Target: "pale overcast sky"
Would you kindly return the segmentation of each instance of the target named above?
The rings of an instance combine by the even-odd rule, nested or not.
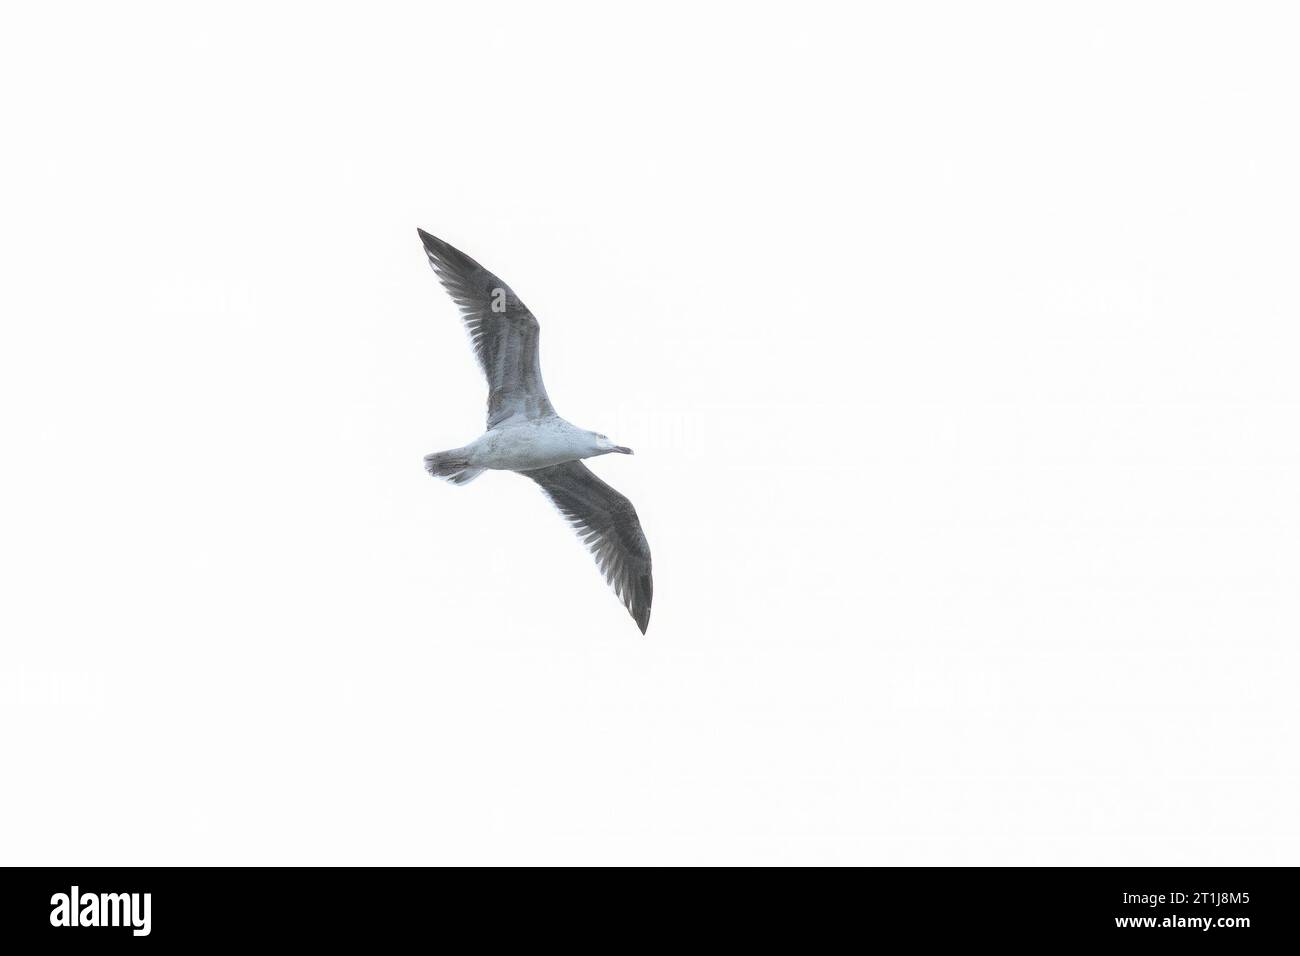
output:
[[[0,43],[5,106],[0,374],[5,415],[0,545],[0,741],[5,862],[22,864],[461,863],[1296,864],[1300,511],[1299,141],[1294,12],[1178,4],[993,4],[591,5],[378,3],[362,7],[147,4],[14,9]],[[429,478],[420,459],[481,432],[486,392],[454,308],[424,261],[417,225],[459,246],[509,283],[541,321],[544,377],[558,412],[637,450],[591,466],[635,502],[654,555],[655,615],[643,639],[572,534],[530,480],[494,472],[460,489]]]

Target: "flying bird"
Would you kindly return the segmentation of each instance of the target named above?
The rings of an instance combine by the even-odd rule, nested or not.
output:
[[[592,552],[604,576],[644,634],[648,628],[653,590],[650,551],[634,507],[629,500],[595,475],[581,460],[613,453],[632,455],[631,449],[613,442],[606,435],[576,427],[555,412],[543,383],[539,359],[539,322],[508,286],[465,253],[419,228],[418,233],[435,274],[459,308],[477,358],[488,381],[487,431],[464,447],[425,455],[425,469],[432,475],[461,486],[488,470],[515,471],[535,481]]]

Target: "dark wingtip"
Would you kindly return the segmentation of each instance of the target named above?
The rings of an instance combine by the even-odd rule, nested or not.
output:
[[[417,227],[417,232],[423,244],[426,254],[448,268],[461,271],[482,268],[476,261],[449,243],[435,236],[421,228]]]
[[[653,580],[648,572],[640,576],[639,584],[642,600],[638,601],[641,605],[633,616],[643,635],[647,633],[651,610],[651,605],[653,594]]]

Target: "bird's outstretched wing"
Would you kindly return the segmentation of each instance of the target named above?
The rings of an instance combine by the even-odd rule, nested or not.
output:
[[[644,634],[648,626],[653,591],[650,550],[634,508],[629,500],[600,479],[579,460],[521,473],[537,482],[560,512],[570,523],[593,554],[602,572]]]
[[[445,242],[420,229],[418,233],[435,273],[459,308],[489,386],[487,426],[491,428],[511,418],[535,419],[555,414],[542,381],[539,359],[539,324],[532,314],[507,285],[471,258]]]

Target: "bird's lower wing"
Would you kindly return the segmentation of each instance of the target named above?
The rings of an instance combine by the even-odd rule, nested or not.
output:
[[[489,387],[487,424],[490,428],[512,417],[539,418],[554,414],[542,380],[539,356],[539,323],[507,285],[466,254],[421,229],[419,235],[435,273],[459,308]]]
[[[600,479],[579,460],[545,468],[521,472],[538,484],[592,552],[602,573],[644,634],[648,626],[653,592],[650,551],[634,507],[628,499]]]

